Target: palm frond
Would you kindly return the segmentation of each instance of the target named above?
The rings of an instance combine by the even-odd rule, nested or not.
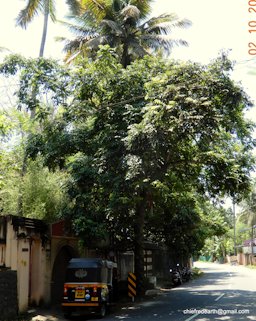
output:
[[[82,47],[80,46],[82,46],[85,39],[81,37],[82,38],[78,38],[77,36],[77,38],[73,40],[65,39],[63,37],[63,40],[65,43],[63,50],[64,52],[68,52],[72,53],[76,51]]]
[[[0,52],[5,52],[5,51],[9,52],[11,51],[7,48],[0,46]]]
[[[99,33],[97,29],[95,28],[91,28],[85,25],[82,25],[69,23],[65,21],[59,21],[61,24],[67,27],[69,31],[70,31],[76,36],[81,37],[85,37],[90,35],[91,37],[95,37],[99,35]]]
[[[129,54],[135,56],[133,57],[137,57],[141,58],[150,53],[141,45],[140,40],[136,39],[133,39],[129,41]]]
[[[69,64],[77,58],[81,53],[80,49],[79,51],[78,51],[74,53],[68,52],[65,57],[64,60],[65,63],[68,64]]]
[[[53,0],[47,0],[49,1],[48,6],[49,4],[49,13],[50,17],[53,22],[56,22],[57,18],[56,17],[56,8],[55,1]]]
[[[106,11],[106,4],[108,4],[108,1],[100,0],[83,0],[82,3],[83,11],[85,12],[89,12],[99,21],[100,21],[105,17]]]
[[[157,35],[145,34],[141,36],[141,42],[146,46],[152,50],[158,49],[161,48],[168,54],[170,53],[174,46],[188,46],[188,44],[185,40],[181,39],[177,39],[173,38],[169,35],[163,35],[161,34]]]
[[[63,42],[67,41],[67,38],[63,36],[58,36],[54,37],[54,40],[57,42]]]
[[[117,36],[121,36],[122,34],[122,29],[120,27],[115,21],[111,20],[103,19],[100,24],[100,27],[103,28],[108,27],[108,30],[112,33],[113,33]]]
[[[71,40],[64,37],[59,37],[54,40],[64,42],[64,46],[63,51],[65,52],[74,53],[78,51],[80,51],[80,52],[86,48],[91,50],[95,50],[100,46],[98,45],[103,45],[109,43],[108,37],[102,36],[93,37],[89,36],[85,36],[87,37],[76,37],[75,39]]]
[[[25,29],[26,29],[27,25],[32,21],[35,16],[39,14],[40,11],[41,13],[43,9],[42,2],[44,1],[40,0],[31,0],[30,2],[29,0],[25,8],[20,11],[16,19],[16,25],[17,25]]]
[[[73,23],[73,24],[84,25],[96,28],[97,26],[98,28],[99,23],[92,13],[87,11],[85,12],[84,12],[80,15],[69,15],[65,17]]]
[[[145,29],[142,30],[142,33],[160,34],[164,34],[167,35],[173,32],[176,26],[176,25],[171,24],[164,22],[163,22],[149,28]]]
[[[57,21],[56,20],[56,10],[55,1],[53,0],[29,0],[25,8],[20,11],[16,19],[16,25],[17,25],[25,29],[26,29],[27,26],[34,18],[36,16],[40,13],[44,14],[47,12],[49,12],[50,17],[53,22]]]
[[[104,45],[108,43],[108,38],[105,36],[99,36],[94,38],[93,38],[87,41],[86,40],[85,47],[86,47],[93,50],[98,48],[100,45]]]
[[[66,0],[66,2],[72,14],[77,15],[79,15],[81,12],[82,7],[81,5],[81,1],[75,0]]]
[[[139,10],[140,11],[140,15],[141,19],[144,19],[151,13],[152,9],[150,8],[152,8],[151,4],[156,1],[154,0],[146,0],[148,1],[142,0],[128,0],[130,1],[125,1],[127,2],[131,5],[132,5],[136,6]]]
[[[171,31],[171,29],[175,27],[184,28],[191,26],[191,21],[185,18],[181,19],[175,14],[163,14],[157,17],[154,17],[148,20],[141,25],[140,28],[143,29],[151,30],[160,25],[164,26],[165,24],[166,28],[169,24],[169,31]]]
[[[125,6],[127,1],[121,0],[112,0],[112,2],[111,7],[112,11],[116,13],[121,11],[124,6]]]

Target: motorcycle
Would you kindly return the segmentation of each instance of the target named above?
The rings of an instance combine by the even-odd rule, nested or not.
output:
[[[173,268],[175,269],[170,269],[171,278],[171,282],[174,286],[179,285],[183,284],[182,283],[182,277],[179,271],[177,270],[179,269]]]
[[[182,280],[185,282],[189,281],[191,279],[192,275],[192,273],[191,269],[187,267],[183,267],[181,270]]]

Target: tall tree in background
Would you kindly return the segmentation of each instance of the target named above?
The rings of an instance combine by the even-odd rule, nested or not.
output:
[[[27,27],[39,13],[43,14],[44,18],[43,23],[43,28],[41,41],[39,53],[39,57],[43,57],[45,48],[49,17],[54,22],[56,22],[56,11],[55,0],[27,0],[27,3],[24,9],[21,10],[16,19],[16,24],[21,27],[26,29]],[[38,94],[37,89],[38,85],[35,81],[31,93],[31,99],[32,105],[26,110],[29,110],[31,119],[34,120],[36,116],[36,105],[38,104],[37,95]],[[65,0],[70,9],[74,13],[79,13],[79,2],[76,0]],[[21,170],[21,180],[23,180],[26,172],[27,162],[27,157],[25,153],[23,163]],[[20,193],[19,210],[20,215],[22,215],[23,201],[22,193]],[[40,74],[37,80],[40,82],[40,78],[43,74]]]
[[[186,41],[174,38],[170,35],[175,27],[188,27],[191,23],[185,19],[180,19],[174,14],[163,14],[157,17],[154,17],[147,20],[151,9],[150,4],[153,2],[149,0],[145,1],[132,1],[116,0],[100,1],[84,0],[82,2],[81,11],[79,15],[69,17],[74,23],[64,23],[75,35],[75,39],[69,40],[59,37],[59,40],[64,40],[66,43],[64,49],[67,53],[66,61],[70,61],[78,55],[82,55],[95,57],[95,53],[101,45],[109,44],[112,48],[118,48],[121,62],[124,68],[137,58],[140,58],[148,54],[161,51],[166,54],[169,54],[174,45],[187,45]]]
[[[245,223],[246,224],[250,227],[256,225],[256,191],[255,187],[256,185],[256,181],[254,181],[253,187],[251,192],[250,193],[239,205],[241,208],[241,210],[239,214],[238,215],[238,220]]]
[[[64,97],[65,90],[59,86],[67,76],[66,72],[59,72],[57,63],[51,60],[47,60],[41,57],[36,59],[27,59],[17,55],[11,55],[6,57],[4,61],[0,66],[0,74],[11,80],[12,76],[16,78],[14,90],[10,90],[10,97],[4,101],[0,111],[0,140],[1,144],[0,151],[0,191],[1,209],[6,213],[35,218],[45,219],[51,221],[56,220],[61,208],[65,202],[63,185],[65,180],[65,173],[61,172],[52,173],[47,168],[43,166],[43,162],[40,158],[34,162],[29,159],[26,149],[27,140],[30,135],[39,131],[40,127],[40,119],[50,117],[56,112],[56,106],[60,107]],[[27,111],[32,109],[37,111],[35,118],[31,119]],[[5,97],[9,92],[5,88]]]
[[[44,15],[43,29],[40,48],[39,57],[42,57],[44,54],[48,25],[49,17],[54,22],[56,22],[56,11],[55,0],[27,0],[27,3],[24,9],[21,10],[16,19],[17,25],[21,27],[26,29],[28,25],[33,21],[34,17],[40,13]],[[75,14],[78,12],[79,5],[77,0],[66,0],[66,2]]]

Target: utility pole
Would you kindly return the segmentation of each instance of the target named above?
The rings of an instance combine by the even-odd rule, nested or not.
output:
[[[252,226],[251,231],[251,265],[253,265],[253,250],[254,240],[254,236],[253,229],[254,231],[254,226]]]

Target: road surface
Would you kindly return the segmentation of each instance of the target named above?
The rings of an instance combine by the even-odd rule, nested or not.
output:
[[[136,305],[134,307],[130,306],[117,315],[109,316],[105,319],[109,321],[126,320],[139,320],[143,321],[160,320],[167,321],[171,320],[176,321],[186,321],[195,320],[199,321],[218,320],[242,320],[256,320],[256,270],[251,270],[241,266],[232,266],[224,264],[202,263],[197,262],[195,265],[204,271],[204,275],[198,279],[189,282],[169,291],[164,292],[153,300]]]

